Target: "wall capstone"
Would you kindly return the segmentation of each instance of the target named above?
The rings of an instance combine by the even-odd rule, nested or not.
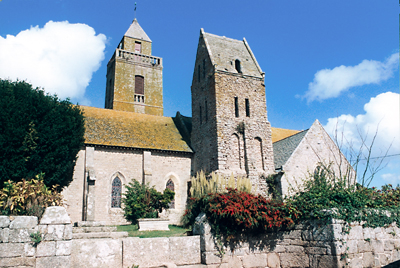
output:
[[[57,206],[50,206],[52,207],[47,207],[45,212],[42,217],[40,224],[69,224],[72,222],[71,221],[65,209],[65,208]]]

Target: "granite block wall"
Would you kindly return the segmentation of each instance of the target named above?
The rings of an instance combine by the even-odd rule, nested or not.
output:
[[[72,240],[72,225],[64,207],[48,207],[38,225],[38,218],[33,216],[0,216],[0,267],[70,267],[70,261]],[[31,236],[32,233],[40,234],[41,241],[35,245]]]
[[[331,224],[304,223],[296,226],[291,230],[270,233],[253,237],[247,237],[240,241],[230,240],[223,248],[219,247],[211,234],[209,223],[201,223],[196,231],[201,235],[201,253],[202,263],[212,267],[259,267],[282,268],[307,267],[313,268],[366,267],[381,267],[400,260],[400,229],[395,225],[384,228],[364,228],[358,224],[347,225],[334,219]]]

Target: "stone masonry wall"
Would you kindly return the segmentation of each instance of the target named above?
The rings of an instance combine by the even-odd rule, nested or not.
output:
[[[106,268],[111,267],[115,268],[130,267],[134,265],[139,265],[139,267],[164,267],[168,264],[183,265],[200,264],[200,236],[192,236],[190,237],[173,237],[143,238],[131,237],[119,239],[73,239],[71,267],[102,267]]]
[[[282,231],[255,237],[247,237],[246,242],[228,242],[233,246],[234,250],[229,246],[224,248],[225,253],[222,257],[210,232],[210,226],[204,222],[199,225],[198,231],[201,235],[201,241],[202,263],[212,267],[230,268],[243,267],[249,268],[254,267],[285,268],[299,267],[322,268],[337,268],[346,266],[350,268],[361,267],[382,267],[393,262],[400,260],[400,228],[393,226],[386,228],[364,228],[356,223],[350,227],[334,219],[332,224],[324,225],[318,225],[314,223],[301,224],[289,231]]]
[[[0,216],[0,267],[29,267],[44,268],[55,267],[59,268],[80,267],[111,267],[115,268],[130,267],[137,264],[141,267],[163,267],[168,264],[183,265],[200,264],[200,236],[160,238],[147,238],[143,239],[134,237],[115,239],[111,238],[93,239],[72,239],[72,225],[64,207],[48,207],[45,212],[39,224],[37,217],[29,216]],[[42,241],[35,246],[29,234],[41,233]]]
[[[123,215],[123,210],[120,208],[111,208],[111,201],[112,181],[117,175],[124,186],[133,180],[147,183],[151,186],[155,186],[156,190],[161,191],[165,189],[167,181],[170,179],[174,182],[175,200],[175,208],[167,211],[163,216],[167,216],[170,220],[170,224],[180,224],[180,219],[184,212],[187,198],[187,184],[190,179],[191,165],[191,155],[165,152],[150,152],[139,150],[126,150],[107,148],[95,147],[91,161],[86,151],[80,150],[74,172],[74,179],[69,186],[62,193],[65,199],[64,203],[73,222],[82,221],[83,213],[85,209],[83,200],[85,192],[84,185],[88,167],[84,167],[90,162],[93,163],[95,181],[93,187],[93,197],[94,201],[91,207],[94,211],[94,221],[103,221],[110,225],[127,223]],[[126,187],[122,187],[122,191],[125,192]]]
[[[34,267],[38,268],[59,267],[70,267],[70,260],[72,240],[72,225],[64,207],[48,207],[45,212],[39,224],[38,223],[38,218],[33,216],[0,216],[0,267]],[[42,238],[40,243],[34,246],[30,234],[40,232]]]

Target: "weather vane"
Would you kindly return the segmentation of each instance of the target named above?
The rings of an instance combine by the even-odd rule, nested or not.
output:
[[[136,19],[136,12],[137,6],[136,8],[137,3],[135,1],[134,15],[134,19]],[[399,1],[400,1],[400,0],[399,0]]]

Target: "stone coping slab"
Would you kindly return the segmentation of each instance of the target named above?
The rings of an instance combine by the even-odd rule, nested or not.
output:
[[[40,221],[40,224],[70,224],[71,222],[70,218],[65,208],[64,207],[56,206],[49,206],[51,207],[47,207]]]
[[[163,230],[168,231],[170,230],[168,226],[169,224],[169,220],[157,218],[153,219],[139,219],[138,222],[139,227],[139,231],[148,231]]]
[[[77,221],[79,222],[75,222],[74,225],[76,227],[101,227],[106,226],[106,222],[104,221]]]

